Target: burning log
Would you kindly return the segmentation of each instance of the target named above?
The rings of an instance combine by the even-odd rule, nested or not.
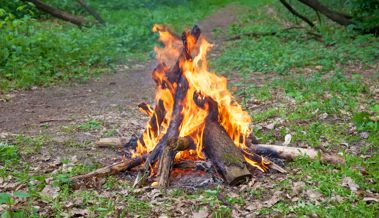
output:
[[[142,134],[136,143],[136,145],[132,147],[132,148],[136,146],[138,142],[143,146],[145,146],[144,138],[143,138],[145,134],[152,134],[148,137],[155,137],[159,134],[158,131],[163,121],[166,114],[166,111],[164,107],[163,101],[160,100],[155,107],[153,111],[154,112],[145,112],[147,113],[151,113],[151,115],[148,125],[151,128],[149,129],[145,129],[144,133]],[[148,109],[148,106],[145,107],[141,104],[138,106],[142,109],[140,110],[149,110],[150,108]]]
[[[192,145],[193,145],[193,141],[188,137],[180,139],[169,141],[167,145],[165,146],[161,155],[159,164],[158,173],[159,178],[158,181],[158,187],[163,188],[164,188],[168,187],[169,183],[169,178],[170,174],[173,164],[175,156],[179,151],[183,151],[187,149]]]
[[[186,79],[183,75],[182,69],[180,66],[184,61],[192,59],[191,54],[193,47],[196,43],[200,35],[200,31],[199,27],[195,25],[191,31],[192,32],[184,32],[182,38],[183,44],[184,46],[182,51],[177,62],[171,71],[166,74],[175,76],[171,77],[175,80],[170,82],[177,83],[174,97],[174,101],[173,108],[169,125],[166,134],[160,139],[158,143],[150,154],[145,163],[145,169],[143,173],[135,180],[134,186],[140,185],[144,183],[150,173],[150,169],[151,165],[155,162],[162,152],[164,147],[167,146],[168,142],[177,140],[179,135],[179,128],[182,122],[183,118],[182,111],[183,107],[182,103],[187,93],[188,89],[188,83]],[[191,42],[187,41],[191,39]]]
[[[240,151],[234,144],[234,143],[225,130],[218,122],[218,107],[217,103],[212,98],[208,97],[203,97],[198,93],[194,93],[193,99],[198,106],[204,108],[208,108],[209,113],[206,120],[204,130],[203,136],[204,152],[206,156],[212,163],[214,165],[218,172],[228,184],[233,185],[237,185],[241,183],[251,176],[251,175],[246,166],[243,155]]]

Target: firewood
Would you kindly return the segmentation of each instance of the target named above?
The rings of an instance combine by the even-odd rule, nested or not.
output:
[[[187,60],[191,60],[191,50],[193,49],[190,44],[186,42],[188,34],[190,34],[194,41],[196,43],[200,35],[200,31],[199,27],[195,25],[190,32],[184,32],[182,38],[184,46],[181,54],[177,62],[173,68],[168,74],[172,74],[177,76],[171,77],[176,79],[172,82],[177,83],[174,98],[174,103],[170,121],[166,134],[162,137],[149,156],[146,161],[145,165],[145,169],[149,171],[149,166],[154,162],[163,150],[163,147],[167,144],[168,140],[173,140],[178,138],[179,132],[179,128],[183,119],[183,115],[181,113],[183,107],[182,103],[185,97],[188,90],[188,83],[186,79],[182,74],[183,73],[179,66],[181,61]]]
[[[254,153],[266,156],[272,156],[288,160],[292,160],[300,156],[307,156],[311,159],[316,159],[320,158],[321,162],[325,163],[336,164],[345,164],[345,162],[344,158],[337,154],[333,154],[320,151],[310,148],[304,149],[306,148],[301,148],[285,146],[276,145],[262,144],[255,144],[253,150]]]
[[[82,185],[86,185],[86,183],[92,180],[93,181],[100,178],[107,176],[116,174],[124,171],[129,170],[139,165],[144,162],[148,155],[149,154],[145,154],[130,160],[124,160],[120,161],[108,166],[103,167],[89,173],[72,177],[70,180],[74,187],[79,187]]]
[[[126,143],[126,138],[122,137],[112,137],[110,138],[102,138],[97,141],[96,144],[98,147],[102,147],[117,146],[121,146]]]
[[[148,124],[151,128],[149,133],[154,135],[151,137],[155,137],[159,134],[158,131],[163,121],[166,114],[166,110],[165,110],[163,101],[161,100],[160,99],[154,109],[153,113],[148,122]],[[138,140],[144,147],[145,145],[145,143],[143,137],[144,134],[148,134],[147,131],[147,129],[146,128],[143,134],[142,134]]]
[[[159,175],[158,183],[158,187],[160,188],[164,188],[168,187],[169,183],[169,178],[172,168],[175,156],[176,155],[178,151],[182,151],[187,149],[190,145],[186,139],[178,139],[177,141],[173,141],[173,140],[169,141],[167,145],[164,148],[159,160],[158,177]]]
[[[212,121],[207,121],[205,125],[204,133],[203,138],[204,152],[206,156],[212,163],[216,167],[217,171],[224,179],[228,184],[233,185],[237,185],[244,181],[251,176],[251,175],[246,166],[243,156],[239,150],[223,128],[219,123]]]
[[[198,93],[194,93],[193,99],[198,106],[204,108],[206,104],[208,105],[209,113],[206,119],[205,124],[203,136],[203,140],[204,152],[207,158],[211,161],[213,165],[216,169],[219,174],[223,177],[224,181],[230,185],[237,185],[247,180],[247,178],[251,177],[251,174],[247,168],[244,158],[240,150],[236,147],[234,143],[225,130],[218,122],[218,107],[217,103],[211,98],[207,96],[203,97]]]
[[[144,102],[143,102],[139,104],[138,107],[140,110],[141,111],[147,115],[147,116],[152,117],[154,113],[154,109],[148,104]]]

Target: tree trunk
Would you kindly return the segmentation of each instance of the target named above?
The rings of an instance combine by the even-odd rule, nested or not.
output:
[[[351,16],[346,15],[332,10],[328,8],[322,4],[317,0],[298,0],[302,3],[312,8],[317,11],[318,11],[330,19],[339,24],[342,25],[346,26],[354,23],[351,18]]]
[[[64,11],[55,8],[51,6],[46,4],[43,2],[39,0],[22,0],[25,1],[30,2],[34,4],[38,9],[47,13],[55,17],[72,23],[78,26],[82,26],[86,24],[86,22],[84,18],[79,16],[73,15]]]

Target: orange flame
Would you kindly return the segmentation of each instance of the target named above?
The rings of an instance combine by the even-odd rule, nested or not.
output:
[[[204,93],[218,103],[219,121],[237,147],[241,149],[247,149],[246,140],[251,131],[249,127],[251,120],[249,115],[235,100],[230,92],[227,88],[227,82],[226,78],[209,71],[206,57],[208,52],[212,46],[205,38],[201,38],[197,41],[189,34],[185,34],[187,46],[194,49],[197,54],[192,60],[187,60],[180,63],[180,67],[183,73],[188,82],[189,86],[185,99],[182,103],[183,107],[182,111],[183,119],[180,128],[179,137],[191,136],[196,145],[196,151],[187,152],[179,152],[176,158],[190,158],[189,156],[193,155],[197,158],[204,159],[203,151],[203,132],[206,118],[209,110],[198,107],[193,100],[193,96],[195,92]],[[159,131],[154,133],[149,123],[147,129],[143,135],[144,145],[139,142],[137,148],[137,153],[142,154],[152,150],[166,131],[170,120],[174,102],[174,95],[176,87],[176,83],[170,83],[165,75],[175,64],[183,48],[181,39],[170,31],[166,26],[160,25],[154,25],[152,30],[159,33],[159,39],[163,46],[154,48],[159,65],[153,73],[153,78],[157,83],[155,102],[163,101],[164,106],[166,113],[164,121],[160,127],[156,127]],[[264,163],[257,163],[245,156],[245,159],[248,164],[255,166],[260,170],[265,171]],[[153,112],[152,116],[157,116]]]

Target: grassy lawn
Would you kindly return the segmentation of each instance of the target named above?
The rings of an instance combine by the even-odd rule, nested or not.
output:
[[[291,134],[291,146],[320,148],[343,155],[347,165],[327,165],[303,157],[285,164],[288,174],[271,173],[256,177],[247,184],[237,187],[220,186],[196,191],[172,188],[165,193],[147,188],[133,189],[130,183],[120,177],[108,177],[100,189],[73,190],[68,183],[68,177],[96,169],[98,164],[84,164],[72,159],[63,159],[50,171],[42,169],[48,165],[41,160],[33,162],[31,158],[52,141],[50,137],[43,135],[35,136],[19,135],[0,141],[0,187],[8,189],[0,192],[0,214],[4,217],[25,217],[79,215],[94,217],[124,216],[158,217],[162,214],[172,217],[197,214],[205,214],[211,217],[237,217],[249,215],[253,217],[379,217],[379,164],[379,40],[370,35],[359,35],[324,21],[320,28],[322,41],[313,38],[302,29],[284,32],[274,36],[246,37],[224,43],[221,49],[221,55],[213,58],[210,63],[211,69],[229,78],[231,88],[253,118],[254,133],[262,143],[281,144],[287,134]],[[121,61],[150,58],[155,36],[149,32],[153,23],[166,23],[178,30],[191,25],[213,11],[225,5],[228,1],[183,1],[182,5],[171,2],[141,5],[135,2],[117,7],[112,4],[102,4],[98,1],[90,1],[101,7],[100,11],[109,23],[104,30],[97,27],[79,30],[67,24],[47,23],[42,24],[29,19],[17,28],[26,35],[16,34],[14,40],[15,50],[19,45],[21,55],[9,55],[7,63],[0,62],[0,91],[54,83],[62,80],[85,79],[99,71],[110,71],[113,65]],[[240,5],[248,9],[248,13],[240,15],[237,22],[229,26],[225,34],[229,37],[244,33],[256,32],[279,31],[289,25],[298,25],[299,21],[295,19],[276,1],[241,1]],[[84,123],[63,128],[68,135],[74,132],[96,132],[113,135],[115,130],[109,129],[103,133],[99,131],[104,128],[102,121],[90,120]]]

